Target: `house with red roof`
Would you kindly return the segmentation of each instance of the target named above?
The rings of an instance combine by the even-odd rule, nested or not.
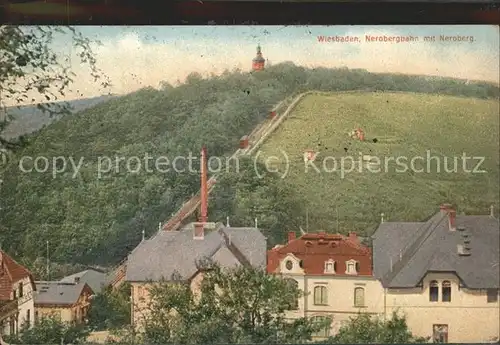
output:
[[[15,334],[19,332],[22,326],[26,323],[31,326],[33,324],[34,308],[34,291],[36,290],[33,277],[28,270],[3,251],[0,249],[0,335],[6,335]]]
[[[360,240],[355,233],[351,233],[347,236],[322,232],[316,233],[307,233],[296,239],[295,232],[289,232],[287,244],[276,246],[267,252],[267,271],[271,274],[279,274],[300,288],[304,294],[288,312],[287,317],[292,318],[304,317],[321,318],[328,316],[333,320],[331,326],[314,335],[315,338],[325,338],[337,332],[343,322],[347,321],[361,311],[372,314],[380,314],[383,310],[383,288],[380,282],[373,276],[372,267],[372,254],[370,248],[362,244]]]

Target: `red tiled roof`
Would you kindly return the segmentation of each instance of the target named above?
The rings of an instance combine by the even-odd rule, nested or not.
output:
[[[302,261],[302,266],[304,273],[314,275],[320,275],[324,274],[325,262],[331,259],[337,262],[337,276],[342,275],[345,270],[345,262],[351,259],[353,259],[360,263],[360,270],[357,275],[368,276],[372,276],[372,266],[371,249],[361,244],[355,233],[348,236],[338,234],[316,233],[311,234],[305,234],[299,238],[290,238],[287,244],[276,247],[268,251],[267,270],[270,273],[274,273],[278,269],[280,261],[284,259],[288,254],[292,254]]]
[[[23,266],[19,264],[2,250],[0,250],[0,300],[10,300],[10,297],[13,285],[18,281],[23,279],[27,277],[31,277],[31,273]]]

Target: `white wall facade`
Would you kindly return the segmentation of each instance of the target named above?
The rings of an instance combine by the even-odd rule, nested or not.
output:
[[[28,277],[16,283],[18,288],[18,302],[19,300],[18,309],[19,314],[17,322],[20,329],[24,323],[29,323],[30,327],[33,327],[34,322],[35,318],[34,295],[36,293],[33,289],[33,285],[29,277]],[[21,297],[19,293],[20,285],[22,283],[23,292]]]
[[[370,277],[337,275],[333,274],[311,275],[306,275],[299,265],[300,260],[289,253],[280,263],[280,272],[287,272],[282,277],[296,280],[298,286],[305,294],[298,302],[298,309],[286,312],[288,318],[323,316],[328,316],[333,319],[329,335],[333,335],[338,331],[342,324],[360,312],[390,318],[393,312],[405,315],[411,332],[416,336],[429,337],[433,341],[433,331],[435,325],[446,326],[448,331],[446,337],[448,342],[467,342],[474,343],[499,341],[500,335],[500,311],[499,296],[496,301],[488,300],[486,290],[472,290],[461,287],[458,277],[451,273],[429,273],[423,280],[422,287],[407,289],[385,289],[377,279]],[[319,286],[326,287],[326,303],[315,304],[314,289]],[[429,299],[429,283],[435,280],[438,284],[438,301],[432,303]],[[443,282],[450,282],[451,299],[448,303],[443,301],[442,290]],[[355,288],[362,288],[364,293],[364,301],[363,306],[355,305]],[[289,260],[294,262],[292,271],[285,269],[284,264]]]
[[[388,289],[386,297],[386,312],[389,317],[394,310],[406,314],[408,324],[411,330],[417,336],[432,337],[434,325],[447,325],[448,332],[447,337],[449,342],[468,342],[473,343],[494,342],[499,340],[500,309],[497,290],[497,302],[488,302],[486,290],[471,290],[461,287],[457,276],[450,273],[429,273],[423,280],[422,287],[410,289]],[[429,296],[430,281],[438,281],[438,301],[431,302]],[[442,301],[442,285],[446,281],[451,283],[451,298],[449,302]]]
[[[360,276],[354,275],[336,274],[306,275],[298,263],[301,261],[292,254],[289,254],[280,261],[280,272],[287,272],[281,277],[295,280],[302,291],[304,295],[299,299],[297,310],[287,311],[286,317],[291,319],[301,317],[329,316],[332,320],[331,328],[326,335],[334,335],[344,323],[361,312],[372,314],[383,314],[384,310],[384,289],[379,281],[372,277]],[[315,287],[324,288],[322,291],[326,291],[326,299],[320,300],[317,295],[315,300]],[[362,290],[363,300],[361,304],[355,303],[355,289]],[[295,263],[292,270],[285,269],[284,264],[289,260]],[[322,336],[318,336],[314,338],[322,338]],[[318,294],[320,290],[316,290]]]
[[[14,333],[20,332],[24,323],[28,322],[30,327],[33,327],[35,314],[34,301],[34,293],[32,281],[29,277],[27,277],[13,283],[11,294],[11,300],[17,299],[18,303],[17,315],[12,316],[4,320],[3,335],[11,335],[11,327],[10,322],[11,318],[14,319]]]

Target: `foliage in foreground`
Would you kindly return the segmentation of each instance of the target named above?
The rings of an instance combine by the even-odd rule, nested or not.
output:
[[[328,344],[390,344],[427,343],[429,339],[414,336],[408,328],[405,317],[394,312],[390,319],[384,320],[383,318],[362,313],[353,318],[351,318],[349,322],[342,326],[337,334],[326,341],[321,343]]]
[[[34,344],[80,344],[84,343],[90,333],[89,329],[84,325],[74,325],[60,321],[53,317],[44,317],[37,321],[32,328],[28,328],[28,324],[24,324],[20,330],[20,334],[6,337],[5,341],[11,344]]]
[[[89,320],[88,325],[94,330],[108,330],[120,328],[130,324],[131,316],[130,293],[131,288],[129,283],[125,283],[120,286],[119,289],[113,289],[112,287],[108,287],[98,294],[94,296],[89,310],[88,319]]]
[[[331,317],[315,318],[300,318],[293,320],[284,318],[286,311],[291,309],[297,299],[303,296],[303,292],[294,284],[278,276],[269,275],[258,269],[243,267],[232,269],[223,269],[209,262],[204,271],[204,278],[199,286],[199,294],[193,293],[192,287],[182,281],[164,282],[153,285],[150,290],[151,301],[142,301],[145,312],[139,320],[143,328],[139,333],[130,328],[124,332],[114,333],[119,336],[112,342],[135,344],[145,343],[180,344],[235,344],[254,343],[259,344],[302,343],[309,342],[326,328],[330,327],[332,321]],[[389,319],[362,313],[343,324],[336,335],[316,343],[327,344],[368,344],[425,343],[428,339],[414,336],[409,329],[405,317],[394,312]]]
[[[150,291],[151,301],[145,304],[145,309],[149,311],[140,321],[144,328],[143,333],[137,334],[130,332],[122,336],[119,342],[139,343],[186,344],[213,344],[230,343],[235,344],[252,343],[259,344],[302,343],[310,340],[313,333],[318,331],[332,320],[326,320],[322,323],[306,318],[300,318],[292,321],[285,319],[285,312],[297,298],[301,297],[301,292],[296,286],[277,276],[269,275],[258,269],[241,267],[229,270],[210,264],[204,272],[204,277],[199,287],[200,294],[194,294],[190,286],[182,281],[164,282],[152,287]]]

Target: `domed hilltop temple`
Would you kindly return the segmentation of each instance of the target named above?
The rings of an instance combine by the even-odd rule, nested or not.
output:
[[[253,71],[257,71],[264,70],[265,66],[265,59],[263,58],[260,45],[258,45],[257,48],[257,53],[256,57],[252,60],[252,69]]]

